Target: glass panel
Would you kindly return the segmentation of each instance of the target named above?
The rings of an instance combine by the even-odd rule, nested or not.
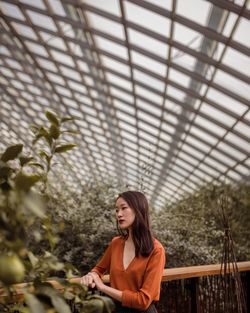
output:
[[[247,45],[246,37],[247,38],[249,37],[249,33],[250,23],[248,19],[242,17],[240,20],[239,24],[236,30],[233,38],[237,41],[244,45]],[[249,46],[249,41],[248,43],[248,48]]]
[[[94,29],[97,29],[123,40],[125,40],[125,38],[123,26],[104,17],[98,15],[91,12],[88,12],[88,15],[90,26],[91,24]]]
[[[224,113],[213,107],[212,106],[205,103],[203,103],[201,107],[200,111],[205,113],[212,118],[218,121],[223,123],[226,126],[230,127],[234,124],[236,120],[230,116]]]
[[[28,46],[29,50],[35,53],[36,54],[40,55],[44,57],[48,57],[48,54],[46,50],[42,45],[35,43],[27,41],[25,41],[26,45]]]
[[[118,97],[120,101],[128,102],[132,104],[133,102],[133,96],[129,94],[119,90],[113,87],[110,87],[110,90],[111,92],[114,97]]]
[[[144,130],[155,136],[157,136],[159,132],[158,130],[159,129],[148,124],[141,121],[138,122],[138,127],[142,130]]]
[[[144,112],[140,110],[138,110],[138,117],[139,119],[147,122],[155,126],[156,127],[158,127],[160,122],[160,121],[151,116],[151,115]]]
[[[196,135],[200,138],[206,141],[211,145],[215,145],[217,142],[217,138],[213,137],[205,132],[204,132],[199,129],[194,125],[193,125],[190,130],[190,133]]]
[[[8,16],[13,17],[20,20],[24,21],[25,19],[24,15],[23,14],[19,8],[16,5],[4,2],[1,3],[1,8],[4,14]]]
[[[74,67],[74,62],[71,56],[68,55],[54,50],[52,49],[51,48],[51,53],[55,60],[57,60],[57,62],[59,62],[63,64],[70,65],[68,66]]]
[[[121,119],[126,122],[130,123],[135,126],[136,125],[136,121],[134,117],[132,117],[122,112],[118,111],[117,112],[117,117]],[[125,134],[122,131],[123,135]]]
[[[127,48],[124,47],[118,44],[106,39],[99,36],[94,36],[98,47],[99,48],[112,54],[116,55],[120,57],[126,61],[128,59]]]
[[[219,70],[218,69],[215,75],[214,80],[214,81],[220,85],[234,93],[246,98],[247,99],[249,99],[249,85],[230,75],[226,74],[226,73]],[[243,67],[247,65],[246,64],[244,65],[242,64]]]
[[[161,96],[146,89],[142,87],[136,85],[135,88],[135,93],[140,96],[146,99],[150,99],[150,102],[155,102],[155,103],[160,105],[162,102],[163,101]],[[152,105],[153,107],[153,104]]]
[[[195,123],[198,125],[199,125],[208,129],[212,132],[218,135],[219,136],[224,136],[224,135],[226,131],[225,129],[217,125],[216,125],[212,122],[205,118],[198,115],[197,115],[195,119]]]
[[[23,35],[35,40],[37,39],[37,35],[35,33],[32,29],[33,28],[23,25],[22,25],[18,23],[13,22],[12,24],[15,29],[16,30],[18,34]]]
[[[106,78],[107,76],[108,81],[111,81],[110,82],[122,87],[123,88],[127,89],[129,91],[127,92],[132,92],[132,84],[131,82],[111,73],[106,73]]]
[[[43,14],[38,13],[33,11],[27,10],[27,12],[33,24],[37,25],[38,26],[42,26],[40,27],[46,28],[52,31],[57,31],[57,30],[56,26],[52,18]]]
[[[131,105],[126,104],[116,99],[115,98],[113,102],[115,106],[118,110],[120,110],[125,111],[131,114],[135,114],[135,108]]]
[[[230,37],[234,26],[236,21],[238,17],[239,16],[235,14],[231,12],[232,13],[229,13],[226,23],[226,24],[224,28],[222,33],[227,37]]]
[[[141,67],[160,75],[164,77],[166,74],[166,66],[161,63],[143,55],[139,53],[132,51],[131,53],[132,63],[136,64],[141,66]]]
[[[126,16],[128,20],[134,22],[134,21],[141,26],[145,27],[145,28],[165,36],[169,34],[170,25],[170,21],[168,19],[161,16],[155,13],[141,7],[137,5],[127,2],[124,2],[125,6]]]
[[[50,5],[51,6],[54,13],[61,16],[66,16],[66,14],[62,4],[60,0],[48,0]],[[34,1],[33,0],[29,0],[32,1],[34,4]]]
[[[119,1],[115,0],[102,1],[98,0],[85,0],[84,2],[90,5],[98,8],[109,13],[111,13],[115,15],[120,16],[120,12]]]
[[[162,92],[164,91],[164,86],[165,84],[161,81],[136,69],[133,69],[134,79],[137,80],[142,83],[152,87]]]
[[[210,87],[207,94],[207,98],[217,102],[222,109],[224,108],[227,110],[231,111],[231,112],[240,116],[244,114],[247,109],[247,107],[241,103],[222,93],[215,89]],[[218,102],[219,100],[219,104]]]
[[[177,1],[177,14],[179,14],[195,22],[204,26],[208,25],[207,24],[207,18],[209,14],[212,7],[213,6],[209,2],[200,0],[196,0],[195,3],[190,3],[190,1]]]
[[[122,73],[123,74],[129,77],[130,77],[130,71],[129,66],[128,66],[106,56],[101,56],[102,61],[103,65]]]
[[[60,37],[51,35],[51,34],[43,32],[39,32],[44,42],[49,45],[62,50],[66,51],[66,47],[64,42]]]
[[[190,77],[178,71],[175,71],[177,70],[171,68],[170,70],[169,79],[174,81],[174,82],[178,83],[183,86],[187,88],[189,87],[191,79],[190,78]]]
[[[144,101],[140,99],[137,99],[136,103],[138,108],[144,109],[145,110],[150,114],[151,113],[155,116],[159,116],[160,118],[161,112],[160,106],[159,108],[157,105],[157,107],[154,105]]]
[[[157,40],[142,33],[136,31],[132,29],[128,29],[129,44],[134,44],[132,45],[138,46],[144,49],[162,57],[162,58],[166,58],[168,55],[168,46],[165,44]]]
[[[234,49],[231,49],[229,46],[226,51],[223,59],[223,63],[236,70],[239,71],[248,76],[250,75],[250,61],[249,57],[241,53]],[[250,24],[249,22],[249,26],[250,28]]]

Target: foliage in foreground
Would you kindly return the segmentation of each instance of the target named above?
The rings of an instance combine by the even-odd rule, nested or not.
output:
[[[59,231],[62,231],[63,223],[53,224],[48,205],[49,199],[47,195],[48,178],[56,154],[64,153],[74,148],[75,144],[69,143],[62,139],[63,133],[75,133],[71,129],[65,128],[64,123],[72,121],[71,117],[60,118],[51,112],[46,112],[46,116],[50,124],[49,127],[35,125],[31,126],[35,137],[33,144],[42,140],[43,144],[36,152],[38,160],[33,156],[23,154],[23,144],[17,144],[7,148],[0,157],[0,282],[1,294],[5,289],[5,296],[0,296],[0,312],[46,313],[70,313],[71,309],[67,301],[69,301],[83,313],[94,312],[111,312],[114,304],[109,298],[90,293],[86,286],[82,286],[63,279],[58,280],[65,290],[61,294],[46,280],[60,272],[64,272],[64,277],[70,278],[73,272],[78,273],[72,264],[61,262],[53,252],[56,246],[59,236]],[[13,284],[25,281],[31,281],[23,291],[24,296],[16,298]],[[31,246],[26,245],[31,237],[35,247],[46,241],[47,250],[43,249],[39,255],[35,254]],[[32,227],[35,223],[39,227]]]

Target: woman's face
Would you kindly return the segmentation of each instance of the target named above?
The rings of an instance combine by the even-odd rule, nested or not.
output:
[[[116,217],[118,221],[119,227],[122,229],[127,229],[131,227],[135,219],[135,214],[134,209],[130,208],[126,201],[121,197],[119,197],[116,202]]]

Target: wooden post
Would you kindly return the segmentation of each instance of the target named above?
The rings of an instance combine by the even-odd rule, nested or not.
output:
[[[247,312],[250,312],[250,271],[247,271],[246,274],[246,300]]]
[[[190,285],[191,293],[191,312],[194,313],[200,313],[199,298],[199,278],[197,277],[191,279],[191,287]]]

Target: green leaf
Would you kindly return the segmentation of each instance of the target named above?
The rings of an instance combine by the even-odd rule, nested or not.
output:
[[[114,311],[115,307],[115,305],[111,298],[105,296],[101,296],[102,299],[104,303],[104,308],[103,313],[112,313]]]
[[[100,299],[94,298],[96,299],[91,299],[83,302],[83,306],[84,312],[91,313],[102,313],[104,308],[104,302]]]
[[[64,298],[67,300],[72,300],[76,297],[75,296],[72,292],[68,291],[65,291],[64,294]]]
[[[59,313],[71,313],[70,307],[68,305],[62,297],[61,294],[59,294],[57,290],[55,290],[52,286],[47,283],[42,283],[44,284],[40,284],[37,288],[37,294],[40,295],[44,296],[49,297],[53,306],[56,310]]]
[[[0,170],[0,178],[2,178],[7,179],[13,171],[13,169],[7,166],[3,166],[5,167],[1,167]]]
[[[60,131],[59,127],[54,124],[52,124],[50,128],[50,132],[49,130],[50,136],[51,136],[55,139],[59,139],[58,138],[60,135]]]
[[[53,124],[57,126],[59,126],[59,121],[55,113],[54,113],[50,111],[46,111],[45,116],[46,114],[47,119],[52,123],[50,124]]]
[[[43,135],[39,134],[37,134],[33,140],[32,143],[34,146],[35,144],[40,138],[45,137]]]
[[[62,153],[68,151],[72,149],[77,145],[75,144],[65,144],[63,145],[57,146],[55,149],[55,153]]]
[[[62,133],[66,133],[75,134],[80,134],[80,132],[76,130],[70,129],[66,130],[63,130]]]
[[[30,128],[33,133],[34,134],[38,133],[38,132],[40,128],[40,126],[33,124],[30,126]]]
[[[16,186],[17,189],[25,191],[29,191],[31,187],[35,185],[35,183],[39,181],[41,178],[41,176],[37,175],[28,175],[21,173],[20,173],[16,176],[15,180]]]
[[[25,294],[25,301],[30,309],[30,313],[46,313],[46,311],[43,305],[39,300],[37,297],[32,294],[28,293],[29,294]]]
[[[69,306],[65,301],[60,295],[54,295],[51,297],[51,301],[53,306],[56,310],[59,313],[71,313],[70,307]]]
[[[44,127],[40,127],[40,128],[37,134],[36,135],[34,141],[33,139],[33,144],[35,144],[40,138],[44,138],[48,143],[50,147],[52,144],[52,138],[49,133]]]
[[[30,251],[28,251],[28,257],[33,268],[35,268],[38,263],[39,263],[39,259]]]
[[[52,138],[47,130],[43,127],[42,127],[39,132],[39,136],[40,135],[45,138],[45,139],[48,143],[50,147],[52,144]]]
[[[32,157],[21,156],[19,157],[20,165],[23,166],[28,163],[35,158]]]
[[[2,153],[1,159],[3,162],[7,162],[7,161],[15,159],[21,152],[23,148],[23,145],[21,144],[16,144],[18,145],[14,145],[7,148],[3,154]]]
[[[28,164],[30,165],[28,166],[33,166],[38,167],[44,170],[44,166],[41,164],[37,162],[33,162]]]
[[[68,121],[72,121],[78,118],[74,117],[72,117],[68,116],[70,117],[65,117],[61,119],[61,123],[64,123]]]
[[[20,303],[18,304],[17,304],[11,307],[11,311],[8,312],[15,312],[26,313],[30,313],[30,311],[28,307],[24,307],[24,305]]]
[[[47,162],[48,163],[49,163],[52,157],[52,156],[47,153],[46,151],[42,150],[39,152],[39,154],[41,158],[45,158]]]

